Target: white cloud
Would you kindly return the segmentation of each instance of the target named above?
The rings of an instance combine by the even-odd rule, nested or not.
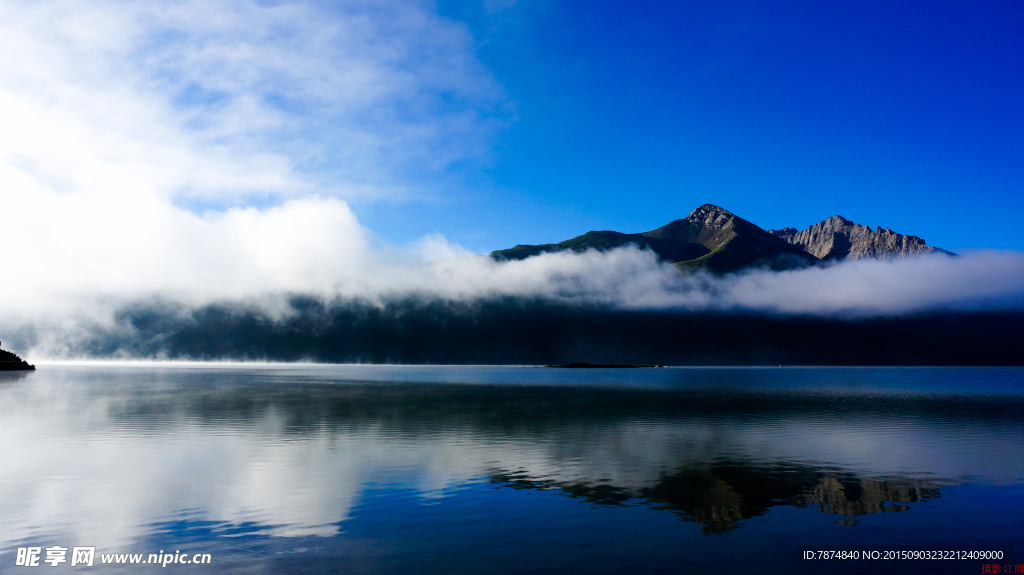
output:
[[[315,191],[340,195],[392,193],[407,186],[400,174],[435,171],[484,151],[489,130],[485,115],[497,101],[498,88],[473,55],[470,36],[462,27],[431,13],[427,4],[415,0],[382,4],[349,2],[327,7],[310,2],[260,2],[244,0],[151,1],[0,2],[0,47],[6,56],[0,66],[0,122],[0,156],[42,180],[64,187],[98,189],[118,182],[131,189],[143,181],[165,194],[220,200],[260,193],[279,197]]]
[[[343,200],[358,195],[381,199],[414,192],[454,162],[482,156],[492,127],[487,115],[499,101],[499,89],[475,57],[465,28],[433,13],[431,3],[414,0],[379,3],[352,1],[343,3],[167,0],[149,1],[89,0],[39,2],[0,0],[0,155],[0,201],[6,218],[0,236],[10,274],[0,288],[0,317],[33,319],[108,308],[126,299],[156,294],[185,299],[232,298],[283,290],[330,291],[364,282],[371,253],[368,234]]]
[[[405,271],[375,285],[366,285],[364,294],[381,294],[394,297],[409,293],[449,299],[467,299],[506,296],[540,297],[568,304],[593,304],[628,309],[724,310],[821,315],[882,316],[942,310],[1003,309],[1024,307],[1024,252],[988,250],[953,257],[940,254],[896,260],[856,260],[783,272],[758,269],[719,277],[701,273],[682,275],[647,251],[627,247],[606,252],[550,253],[517,261],[498,263],[486,257],[450,257],[432,262],[430,266]],[[439,238],[432,238],[433,254],[444,254]]]
[[[895,260],[855,260],[832,265],[782,273],[749,273],[729,280],[721,303],[739,307],[785,313],[873,315],[890,315],[942,309],[1019,308],[1024,306],[1024,252],[986,250],[969,253],[959,257],[937,255]]]

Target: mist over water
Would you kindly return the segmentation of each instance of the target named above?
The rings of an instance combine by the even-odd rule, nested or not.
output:
[[[345,287],[302,291],[275,291],[252,280],[249,295],[217,296],[182,290],[87,298],[71,291],[54,296],[52,308],[35,299],[47,291],[24,288],[32,296],[13,294],[2,302],[8,344],[39,359],[88,357],[420,362],[437,363],[520,363],[559,362],[611,354],[628,362],[681,363],[872,363],[870,353],[877,351],[875,363],[1014,363],[1004,348],[1019,332],[1012,320],[1021,313],[1024,258],[1013,252],[987,252],[956,257],[934,256],[892,261],[861,260],[785,272],[755,270],[722,276],[702,274],[682,275],[649,252],[628,248],[604,252],[548,254],[514,262],[495,262],[483,257],[468,256],[400,267],[381,267],[364,277],[345,266],[325,267]],[[831,331],[835,349],[822,350],[816,332]],[[630,360],[631,348],[646,346],[654,351]],[[469,350],[474,338],[492,343],[490,348]],[[674,351],[664,349],[667,338],[675,338]],[[969,340],[956,333],[959,328],[973,334]],[[884,351],[905,351],[903,359]],[[781,337],[767,337],[773,328]],[[680,346],[695,350],[687,356]],[[952,356],[938,348],[953,348]]]
[[[295,297],[272,312],[255,305],[213,305],[198,307],[164,304],[135,305],[118,311],[110,325],[94,324],[53,339],[30,339],[54,334],[29,331],[25,334],[37,349],[50,349],[53,356],[77,358],[231,361],[291,361],[341,363],[460,364],[562,364],[574,362],[693,365],[1019,365],[1018,342],[1024,339],[1024,313],[1010,310],[933,313],[891,317],[845,318],[742,312],[706,312],[683,310],[614,309],[606,306],[554,303],[542,299],[504,298],[462,301],[413,298],[375,303],[336,302],[325,304],[316,299]]]

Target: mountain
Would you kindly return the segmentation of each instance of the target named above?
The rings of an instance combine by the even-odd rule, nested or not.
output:
[[[876,259],[888,259],[908,257],[929,253],[943,253],[952,255],[951,252],[927,245],[925,241],[919,237],[899,234],[887,228],[878,227],[873,231],[867,226],[856,224],[838,215],[817,223],[802,231],[798,231],[794,228],[785,228],[778,230],[769,230],[768,233],[782,239],[822,260],[875,258]]]
[[[766,231],[720,207],[705,203],[687,216],[652,231],[640,233],[623,233],[612,231],[593,231],[557,244],[519,245],[509,249],[491,252],[490,256],[497,260],[520,260],[538,254],[571,250],[579,253],[591,249],[603,251],[631,244],[653,251],[658,257],[682,270],[704,269],[718,273],[728,273],[751,267],[768,267],[772,269],[791,269],[814,264],[822,260],[871,258],[880,259],[901,258],[930,253],[955,254],[929,245],[919,237],[901,234],[879,227],[874,230],[847,220],[841,216],[834,216],[800,231],[793,228]]]
[[[27,363],[13,353],[0,349],[0,371],[10,371],[33,370],[36,368],[32,365]]]
[[[766,266],[775,269],[786,269],[814,264],[818,259],[800,248],[717,206],[705,203],[683,219],[679,219],[649,232],[628,234],[612,231],[592,231],[578,237],[555,244],[529,245],[518,245],[513,248],[491,252],[491,257],[498,260],[519,260],[543,253],[571,250],[581,252],[591,249],[603,251],[630,244],[649,249],[662,259],[682,269],[705,269],[719,273],[726,273],[748,267]]]

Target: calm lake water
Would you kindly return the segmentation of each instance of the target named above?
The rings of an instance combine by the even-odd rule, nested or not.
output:
[[[835,368],[570,370],[527,367],[42,365],[36,373],[0,375],[0,573],[62,572],[297,573],[981,573],[981,564],[796,564],[792,548],[803,545],[1016,545],[1015,563],[1024,563],[1024,369]],[[59,566],[16,567],[17,548],[48,547],[96,546],[94,567]],[[210,554],[210,565],[101,565],[101,553]]]

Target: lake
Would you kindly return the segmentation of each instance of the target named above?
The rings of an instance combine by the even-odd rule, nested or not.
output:
[[[542,367],[182,364],[43,364],[36,372],[0,374],[0,573],[155,571],[160,565],[131,565],[131,555],[196,559],[200,564],[169,563],[164,570],[185,573],[828,573],[981,573],[984,564],[1024,564],[1024,368],[771,368],[551,369]],[[1017,556],[1000,561],[795,561],[794,549],[809,548],[1016,548]],[[74,547],[95,548],[93,567],[70,565]],[[65,563],[46,564],[47,548],[67,548]],[[38,568],[20,566],[29,550],[38,547]]]

